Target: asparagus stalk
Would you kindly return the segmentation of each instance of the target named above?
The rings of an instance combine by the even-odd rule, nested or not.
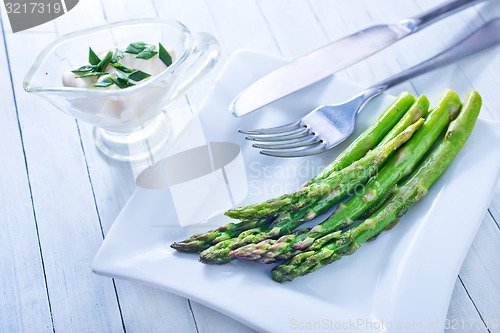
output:
[[[433,151],[424,161],[418,169],[377,212],[356,227],[342,233],[338,240],[321,247],[311,246],[307,252],[300,253],[285,263],[277,266],[272,270],[272,276],[275,281],[281,282],[290,281],[299,276],[308,274],[325,266],[345,255],[350,255],[358,249],[362,243],[378,235],[397,221],[414,203],[419,201],[426,195],[428,190],[446,169],[466,142],[473,128],[481,107],[481,97],[475,90],[469,90],[465,98],[463,110],[457,118],[450,125],[445,135]]]
[[[213,245],[228,239],[238,236],[243,231],[261,226],[265,226],[271,223],[271,221],[267,219],[257,219],[253,220],[247,220],[236,223],[229,223],[225,225],[207,232],[196,234],[182,241],[172,243],[171,247],[181,252],[192,253],[199,253]]]
[[[377,211],[383,206],[384,206],[387,201],[398,191],[398,185],[395,185],[388,191],[373,205],[366,210],[364,212],[362,215],[360,215],[359,219],[365,219],[372,215]]]
[[[304,185],[306,186],[322,180],[329,176],[332,172],[340,170],[348,166],[365,155],[368,151],[376,146],[398,122],[415,101],[415,98],[407,92],[402,92],[397,98],[379,117],[371,126],[367,129],[336,158],[331,164],[327,166],[317,175]],[[398,134],[393,133],[393,137],[388,139],[390,140]]]
[[[326,178],[319,182],[313,183],[298,190],[298,191],[284,195],[278,198],[268,200],[262,203],[228,210],[225,214],[226,216],[237,219],[255,219],[287,212],[296,211],[317,201],[325,195],[339,187],[339,178],[344,177],[346,182],[351,178],[351,174],[355,172],[361,172],[364,168],[378,158],[389,156],[383,151],[392,151],[390,147],[386,144],[392,141],[402,132],[414,123],[425,116],[429,107],[429,101],[425,96],[421,96],[410,108],[377,148],[367,152],[365,156],[359,159],[343,169],[342,173],[338,172],[333,172]],[[399,141],[393,142],[393,145],[399,147]]]
[[[397,136],[402,132],[409,126],[414,123],[421,118],[426,118],[430,107],[429,101],[426,97],[422,95],[414,102],[408,110],[398,122],[381,141],[378,145],[379,146],[383,145],[390,141]]]
[[[447,88],[442,94],[436,105],[430,113],[419,131],[402,147],[398,151],[377,174],[370,179],[366,185],[364,190],[356,194],[344,204],[340,204],[335,211],[328,219],[309,230],[298,232],[293,235],[287,235],[277,240],[268,239],[258,243],[244,246],[230,252],[229,255],[238,258],[266,263],[289,258],[299,250],[304,251],[315,242],[325,242],[329,239],[321,238],[349,225],[384,196],[390,189],[406,176],[409,175],[449,122],[457,113],[462,105],[457,94]]]
[[[237,237],[224,240],[205,250],[200,255],[200,261],[204,263],[219,264],[226,263],[234,259],[228,255],[230,251],[252,242],[270,237],[276,237],[291,231],[306,221],[310,220],[320,213],[326,210],[355,191],[356,187],[366,182],[372,175],[376,173],[380,165],[385,162],[394,151],[410,139],[423,123],[424,119],[420,118],[397,136],[383,145],[369,152],[362,158],[339,172],[333,173],[321,183],[315,183],[292,194],[303,197],[296,201],[295,207],[299,206],[300,210],[293,212],[283,212],[281,216],[273,222],[271,226],[265,228],[259,227],[244,231]],[[255,217],[261,218],[267,215],[259,215]],[[424,97],[420,98],[428,100]]]
[[[336,158],[334,162],[329,166],[330,170],[329,175],[335,170],[339,170],[344,168],[365,155],[365,153],[376,145],[390,129],[390,126],[394,125],[408,109],[415,100],[413,96],[407,92],[403,92],[398,97],[391,105],[377,120],[374,125],[370,127],[342,153]],[[251,218],[238,223],[231,223],[207,232],[194,235],[187,239],[178,242],[174,242],[171,247],[181,252],[195,253],[199,253],[213,245],[239,235],[243,231],[259,227],[265,227],[272,221],[268,218],[260,219]],[[308,183],[320,181],[319,175]],[[326,171],[322,177],[325,178],[327,175]]]

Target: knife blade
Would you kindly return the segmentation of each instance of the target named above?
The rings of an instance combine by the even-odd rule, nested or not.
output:
[[[388,24],[376,25],[365,29],[331,43],[296,59],[280,67],[254,82],[240,93],[231,103],[230,110],[234,116],[241,116],[246,114],[331,75],[356,63],[435,22],[440,19],[484,0],[453,0],[420,15],[415,17],[404,19],[395,24]]]

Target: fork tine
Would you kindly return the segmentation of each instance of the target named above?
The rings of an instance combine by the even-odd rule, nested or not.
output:
[[[303,137],[295,139],[288,140],[275,142],[256,143],[252,145],[254,148],[265,149],[285,149],[301,147],[306,146],[317,143],[321,141],[316,135],[310,134],[310,135]]]
[[[299,129],[281,133],[265,135],[248,135],[245,137],[247,140],[258,141],[280,141],[293,139],[300,138],[306,136],[310,134],[310,130],[307,127],[303,126],[305,127],[300,127]]]
[[[263,149],[259,152],[264,155],[278,157],[299,157],[312,155],[320,153],[326,150],[326,144],[322,142],[317,144],[308,146],[289,149],[269,149],[271,150]]]
[[[286,125],[274,127],[258,129],[250,130],[245,130],[239,129],[238,132],[245,134],[253,135],[272,134],[281,133],[291,131],[299,128],[302,126],[300,121],[295,121],[297,122],[286,124]]]

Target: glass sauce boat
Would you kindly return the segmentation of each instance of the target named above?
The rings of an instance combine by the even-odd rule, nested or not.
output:
[[[119,22],[65,35],[49,45],[42,51],[24,79],[24,89],[45,99],[67,114],[94,125],[94,138],[97,146],[106,156],[123,161],[135,161],[147,159],[167,142],[169,131],[168,117],[163,116],[164,111],[168,110],[168,105],[179,98],[205,74],[211,70],[217,61],[220,53],[218,44],[214,37],[205,33],[191,33],[182,23],[169,19],[141,19]],[[124,50],[130,43],[141,41],[157,46],[160,42],[173,56],[173,63],[160,73],[130,87],[122,89],[87,88],[63,87],[63,73],[77,68],[88,63],[89,46],[96,52],[105,52],[117,49]]]

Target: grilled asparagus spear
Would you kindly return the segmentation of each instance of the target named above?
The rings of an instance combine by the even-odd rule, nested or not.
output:
[[[272,276],[275,281],[281,282],[290,281],[299,276],[308,274],[325,266],[345,255],[350,255],[358,249],[362,243],[379,234],[398,220],[416,202],[423,198],[432,184],[437,180],[450,164],[466,142],[473,128],[481,107],[481,97],[475,90],[469,90],[465,98],[463,109],[457,118],[450,124],[444,137],[408,180],[398,187],[395,194],[374,214],[354,228],[337,235],[339,239],[323,246],[311,246],[307,252],[302,252],[286,262],[275,267],[272,271]]]
[[[329,171],[315,177],[309,183],[317,182],[325,178],[335,170],[340,170],[362,157],[382,139],[392,139],[404,129],[404,123],[398,123],[395,127],[400,128],[399,132],[394,132],[392,138],[386,135],[396,123],[400,120],[402,116],[410,107],[415,100],[413,96],[407,92],[403,92],[398,97],[377,120],[377,121],[364,132],[342,153],[328,167]],[[232,222],[223,226],[207,232],[194,235],[187,239],[178,242],[174,242],[171,247],[181,252],[198,253],[222,241],[238,236],[241,232],[258,227],[267,227],[273,220],[268,218],[260,219],[250,218],[236,223]],[[423,111],[416,111],[411,113],[419,114]],[[416,119],[420,118],[415,116],[411,119]]]
[[[301,232],[297,232],[291,235],[286,235],[276,240],[265,240],[259,243],[246,245],[230,252],[229,255],[238,258],[267,263],[282,259],[288,259],[299,250],[304,251],[314,243],[321,243],[331,239],[331,234],[350,224],[378,201],[388,191],[402,179],[411,173],[423,156],[432,145],[441,133],[461,108],[461,101],[454,91],[447,89],[442,94],[436,105],[430,113],[419,131],[402,147],[398,151],[376,175],[371,178],[362,192],[356,194],[344,204],[340,204],[335,211],[328,219],[314,227],[310,230],[306,229]]]
[[[356,187],[366,182],[391,155],[396,149],[409,140],[425,121],[421,118],[387,143],[369,152],[362,158],[341,171],[332,174],[322,182],[313,184],[294,194],[304,197],[300,201],[301,209],[294,212],[285,212],[268,227],[257,227],[244,231],[238,236],[218,243],[200,253],[200,261],[204,263],[223,264],[232,260],[228,253],[233,250],[254,241],[267,238],[266,236],[276,237],[294,229],[303,223],[313,218],[318,214],[326,210],[355,191]]]

